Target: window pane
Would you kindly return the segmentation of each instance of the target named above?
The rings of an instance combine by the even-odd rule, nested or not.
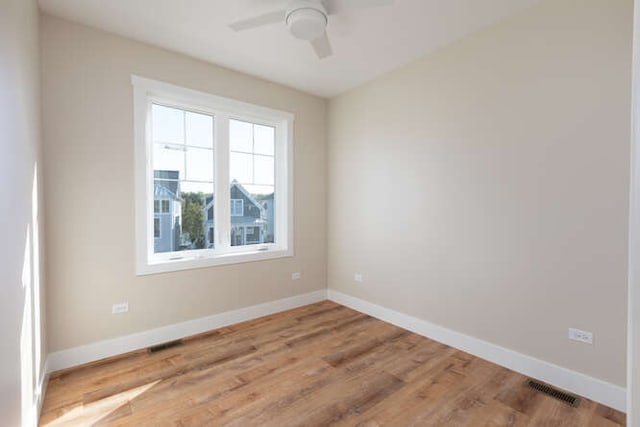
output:
[[[201,192],[207,195],[213,194],[213,183],[204,183],[189,181],[182,181],[180,185],[181,185],[181,192],[193,192],[197,193]]]
[[[242,199],[231,199],[230,207],[231,209],[231,216],[243,216],[244,212],[244,200]]]
[[[204,181],[213,182],[213,150],[187,147],[186,155],[187,165],[187,170],[186,179],[193,181]]]
[[[153,160],[154,170],[173,171],[178,171],[181,179],[184,177],[185,155],[184,149],[178,147],[173,145],[165,144],[153,144]]]
[[[239,246],[264,243],[264,239],[267,223],[263,201],[257,199],[256,195],[249,193],[243,185],[235,181],[231,183],[230,191],[231,221],[231,246]],[[240,205],[242,205],[242,216],[238,216]]]
[[[230,151],[253,152],[253,124],[236,120],[229,120]]]
[[[253,195],[259,196],[263,196],[271,193],[275,190],[273,186],[259,185],[243,185],[243,188],[248,192]]]
[[[236,137],[234,142],[230,147],[230,163],[231,187],[230,191],[231,219],[231,246],[238,246],[269,243],[274,243],[275,230],[274,201],[275,166],[275,128],[244,122],[235,122],[230,129]],[[238,216],[236,205],[240,199],[244,205],[242,216]]]
[[[206,148],[213,149],[213,116],[191,112],[185,112],[186,132],[186,144],[188,145]]]
[[[166,142],[171,143],[184,144],[184,112],[181,110],[154,104],[152,106],[152,140],[155,142]]]
[[[231,181],[235,180],[241,183],[253,183],[253,155],[241,153],[231,152],[230,155],[230,173]]]
[[[261,156],[257,155],[259,156],[254,156],[254,183],[261,185],[274,185],[274,158],[270,156]]]
[[[206,227],[212,225],[207,222],[205,213],[207,200],[211,200],[210,195],[200,192],[182,192],[180,205],[181,211],[180,225],[181,231],[179,243],[177,250],[196,249],[204,249],[207,245],[205,231]],[[176,220],[175,228],[179,227]]]
[[[275,128],[267,126],[258,125],[254,125],[254,150],[256,154],[274,155],[275,139]]]
[[[270,190],[266,189],[266,191],[260,194],[256,197],[260,200],[263,206],[263,213],[265,222],[264,229],[264,243],[275,243],[274,235],[275,237],[275,215],[274,190],[273,186]]]
[[[153,143],[154,195],[154,212],[158,207],[157,222],[154,217],[154,253],[213,248],[214,242],[205,230],[214,229],[213,204],[213,161],[213,117],[180,109],[153,105],[152,128],[158,135],[162,135],[161,142]],[[184,146],[186,134],[188,144],[194,146]]]
[[[205,248],[214,248],[215,244],[214,230],[215,225],[214,218],[214,200],[213,193],[205,194],[204,204],[204,216],[203,220],[204,224],[204,229],[208,230],[205,237]]]

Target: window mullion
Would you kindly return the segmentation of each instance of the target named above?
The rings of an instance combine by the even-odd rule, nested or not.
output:
[[[230,236],[230,230],[231,226],[230,215],[230,193],[229,178],[230,174],[229,157],[229,115],[219,112],[216,116],[215,161],[215,190],[214,215],[216,227],[216,247],[223,251],[227,250],[231,247]]]

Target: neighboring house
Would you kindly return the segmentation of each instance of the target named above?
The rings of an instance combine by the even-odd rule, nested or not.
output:
[[[179,251],[181,234],[181,206],[179,182],[179,171],[155,170],[154,173],[154,253]]]
[[[261,200],[263,205],[265,217],[262,217],[266,220],[265,239],[265,243],[273,243],[274,241],[275,230],[274,227],[274,192],[266,196]]]
[[[205,248],[214,248],[215,237],[214,210],[214,199],[213,194],[209,194],[205,196],[204,217],[205,225],[204,223],[205,235]]]
[[[230,196],[231,232],[230,239],[231,246],[235,246],[264,243],[267,225],[265,209],[262,203],[258,201],[240,184],[235,180],[231,183]],[[214,199],[213,195],[207,195],[204,208],[205,214],[205,231],[206,247],[210,248],[214,247],[214,234],[215,230],[214,211]]]

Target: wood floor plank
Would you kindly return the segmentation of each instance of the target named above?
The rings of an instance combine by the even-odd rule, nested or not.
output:
[[[522,375],[329,301],[318,303],[242,323],[184,339],[184,344],[152,354],[140,351],[51,374],[40,420],[41,426],[292,426],[325,426],[330,425],[372,427],[385,426],[568,426],[612,427],[625,425],[624,414],[585,399],[575,408],[528,388]]]

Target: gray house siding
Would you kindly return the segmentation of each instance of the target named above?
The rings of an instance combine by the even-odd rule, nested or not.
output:
[[[154,173],[154,253],[171,252],[178,250],[180,243],[181,213],[181,201],[179,195],[179,171],[172,171],[156,170]],[[159,235],[155,235],[158,230]],[[156,231],[156,224],[158,227]]]
[[[274,211],[274,195],[272,192],[267,198],[262,201],[263,205],[266,223],[265,228],[265,243],[273,243],[275,234]]]
[[[240,184],[234,181],[231,185],[230,192],[230,200],[242,200],[242,215],[231,215],[231,232],[230,234],[231,246],[235,246],[251,244],[259,244],[265,242],[266,228],[266,215],[263,203],[254,199]],[[214,207],[214,196],[209,194],[206,198],[206,203],[204,208],[205,218],[204,231],[205,229],[205,243],[207,248],[214,248],[215,232]]]

